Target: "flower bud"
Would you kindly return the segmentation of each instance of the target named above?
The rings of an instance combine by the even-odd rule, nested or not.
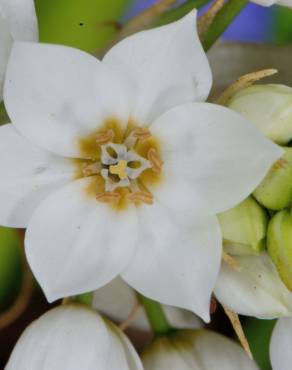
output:
[[[224,250],[228,253],[235,255],[254,254],[258,254],[265,246],[265,240],[268,221],[268,217],[265,210],[251,197],[248,198],[233,208],[225,212],[218,215],[218,217],[222,232],[224,241]]]
[[[257,201],[267,208],[274,210],[280,210],[291,205],[292,201],[292,148],[288,147],[284,148],[284,154],[281,159],[276,162],[272,167],[264,179],[261,183],[256,189],[253,194]]]
[[[267,84],[265,85],[255,85],[241,90],[231,98],[228,104],[229,107],[241,114],[251,122],[267,137],[278,144],[285,145],[292,139],[292,88],[283,85],[273,84]]]
[[[157,338],[143,354],[142,359],[145,370],[206,370],[217,369],[232,370],[236,369],[245,370],[256,370],[258,369],[255,363],[251,361],[241,347],[223,336],[213,332],[205,330],[193,331],[188,330],[177,332],[170,336]]]
[[[292,292],[292,216],[291,212],[287,210],[284,210],[277,213],[272,219],[270,223],[268,228],[267,239],[267,245],[268,251],[273,261],[276,266],[280,276],[282,280],[288,289]]]
[[[24,332],[17,343],[13,351],[5,370],[79,370],[83,369],[92,370],[100,369],[139,370],[143,369],[141,362],[134,349],[124,334],[112,324],[103,320],[101,316],[96,312],[84,306],[78,305],[70,305],[66,306],[61,306],[48,312],[39,319],[32,323]]]

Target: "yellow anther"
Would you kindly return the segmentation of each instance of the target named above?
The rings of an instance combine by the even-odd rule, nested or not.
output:
[[[99,173],[101,169],[101,165],[100,162],[94,162],[89,164],[87,163],[83,163],[82,170],[83,175],[86,176],[90,176]]]
[[[127,195],[128,200],[132,201],[133,202],[142,202],[151,205],[153,204],[153,195],[150,193],[146,191],[137,191]]]
[[[119,193],[111,192],[101,192],[103,193],[99,193],[96,195],[96,199],[101,202],[106,203],[118,202],[120,200],[121,196]]]
[[[157,173],[160,173],[163,165],[163,161],[160,158],[157,152],[154,148],[152,148],[148,151],[147,156],[149,161],[151,165],[153,171]]]
[[[113,141],[114,135],[115,135],[113,130],[111,129],[110,129],[106,131],[101,133],[96,136],[96,143],[99,145],[105,144],[109,142]]]
[[[146,128],[141,128],[139,127],[134,129],[131,134],[137,139],[141,140],[142,141],[146,140],[152,136],[150,130]]]
[[[127,177],[126,169],[127,165],[127,163],[125,160],[121,160],[115,165],[111,165],[109,168],[109,172],[114,175],[118,175],[121,180],[126,179]]]

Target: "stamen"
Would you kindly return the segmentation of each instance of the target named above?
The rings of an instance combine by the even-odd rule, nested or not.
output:
[[[152,135],[149,129],[145,128],[142,128],[138,127],[140,128],[135,128],[132,132],[133,137],[137,138],[137,139],[142,141],[146,140],[152,136]]]
[[[253,356],[247,339],[243,330],[238,314],[228,309],[227,307],[223,306],[223,308],[233,327],[235,332],[236,333],[241,344],[243,348],[251,359],[253,360]]]
[[[147,156],[149,161],[151,165],[153,171],[157,173],[160,173],[163,165],[164,163],[160,158],[157,152],[154,148],[152,148],[148,151]]]
[[[133,148],[138,140],[139,140],[142,142],[146,140],[152,136],[152,135],[149,129],[140,127],[136,127],[138,128],[133,129],[129,135],[126,139],[124,144],[129,148]]]
[[[96,143],[99,145],[105,144],[109,142],[113,141],[115,135],[113,130],[111,129],[108,130],[97,135],[96,139]]]
[[[142,202],[146,204],[152,205],[153,203],[153,196],[151,193],[144,191],[136,191],[138,192],[134,192],[127,195],[128,200],[132,201],[133,202]]]
[[[95,162],[90,164],[84,163],[82,167],[82,172],[84,176],[90,176],[96,174],[97,174],[101,171],[102,167],[100,162]]]
[[[127,177],[126,169],[127,165],[127,161],[123,160],[121,160],[115,165],[111,165],[109,168],[109,172],[114,175],[118,175],[121,180],[126,179]]]
[[[99,193],[96,195],[96,199],[101,202],[108,203],[115,203],[119,201],[121,197],[122,196],[118,193],[112,192],[102,192],[104,193]]]
[[[227,253],[223,251],[222,257],[223,261],[236,271],[240,272],[241,271],[241,267],[239,262],[233,257],[231,256]]]

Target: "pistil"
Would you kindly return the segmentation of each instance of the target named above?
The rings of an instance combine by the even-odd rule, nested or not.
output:
[[[111,165],[109,168],[110,173],[114,175],[118,175],[121,180],[126,179],[127,177],[126,169],[127,165],[127,161],[123,160],[121,160],[115,165]]]

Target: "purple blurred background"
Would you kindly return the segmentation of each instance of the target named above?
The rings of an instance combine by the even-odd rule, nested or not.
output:
[[[275,6],[268,8],[260,6],[250,3],[241,13],[225,33],[224,38],[228,40],[238,40],[244,42],[281,42],[281,38],[286,41],[292,40],[292,21],[290,22],[291,26],[291,36],[286,34],[288,33],[286,28],[284,34],[281,25],[281,20],[283,17],[292,19],[292,11],[286,8],[282,8]],[[137,13],[156,2],[156,0],[136,0],[133,5],[127,17],[129,17]]]

